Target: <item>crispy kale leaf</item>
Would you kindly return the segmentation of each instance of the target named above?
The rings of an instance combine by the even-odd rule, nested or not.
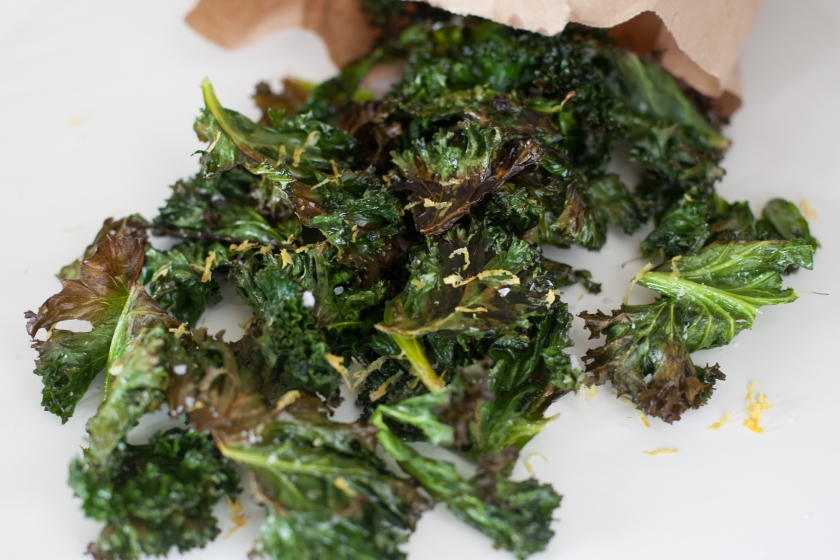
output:
[[[584,358],[587,363],[587,371],[598,384],[610,380],[620,395],[627,395],[640,405],[647,414],[659,417],[668,422],[677,421],[686,408],[698,408],[709,398],[715,380],[724,378],[716,366],[701,368],[692,364],[689,354],[694,351],[728,344],[739,331],[752,327],[760,306],[792,302],[797,298],[792,289],[782,289],[782,275],[791,265],[811,269],[813,261],[813,249],[805,240],[738,242],[711,245],[695,256],[675,259],[661,266],[664,270],[645,271],[638,278],[638,283],[660,293],[663,298],[651,304],[639,306],[625,306],[611,315],[582,313],[593,339],[606,334],[606,345],[588,351]]]
[[[223,454],[252,471],[259,496],[269,509],[269,515],[260,531],[254,550],[256,556],[274,559],[289,558],[312,559],[331,558],[354,559],[404,559],[405,555],[397,546],[405,542],[420,515],[430,504],[411,481],[397,478],[374,453],[373,429],[364,425],[335,423],[327,420],[324,409],[306,402],[290,407],[292,418],[275,422],[266,427],[259,442],[224,443],[221,448]]]
[[[527,316],[545,311],[554,297],[549,278],[532,277],[539,260],[539,254],[527,243],[497,230],[479,229],[469,232],[457,227],[439,238],[427,238],[426,251],[417,251],[410,266],[411,276],[402,293],[388,304],[383,321],[376,328],[391,335],[412,364],[412,372],[431,390],[441,389],[442,382],[425,357],[421,337],[433,334],[475,338],[506,328],[527,325]]]
[[[92,257],[95,253],[97,246],[105,240],[108,236],[115,237],[129,237],[145,240],[147,236],[147,231],[149,224],[145,219],[135,213],[134,215],[119,219],[111,218],[106,219],[94,240],[86,249],[82,257],[63,267],[57,276],[60,279],[79,279],[80,275],[80,267],[82,262]]]
[[[817,243],[794,204],[771,200],[757,223],[746,203],[727,203],[714,192],[727,143],[685,91],[654,61],[616,48],[604,32],[575,25],[551,38],[471,17],[454,16],[421,3],[365,0],[374,24],[384,27],[375,49],[320,85],[288,80],[283,95],[258,85],[259,124],[221,105],[208,80],[202,84],[205,104],[193,127],[204,143],[200,174],[174,185],[172,195],[150,225],[138,216],[107,222],[83,258],[62,270],[64,289],[28,317],[30,335],[47,328],[50,338],[37,343],[45,406],[66,420],[98,371],[107,370],[104,399],[88,426],[88,447],[71,468],[71,483],[88,515],[106,524],[90,551],[99,559],[128,559],[203,546],[219,532],[210,510],[221,497],[239,491],[235,467],[250,471],[254,492],[269,512],[251,555],[266,558],[397,558],[420,514],[436,500],[521,559],[546,547],[559,497],[550,486],[508,479],[521,449],[547,424],[547,407],[583,382],[567,354],[571,317],[558,289],[579,282],[592,292],[600,290],[587,272],[542,259],[542,246],[601,248],[611,226],[631,233],[652,217],[656,225],[641,250],[672,259],[635,279],[661,296],[654,303],[583,315],[594,338],[604,333],[607,343],[585,354],[590,380],[611,383],[648,413],[670,422],[706,401],[722,374],[717,366],[696,367],[690,353],[728,343],[753,322],[760,306],[793,301],[795,294],[782,286],[782,274],[810,265]],[[223,272],[255,314],[242,338],[232,344],[192,327],[219,297]],[[167,403],[173,419],[186,414],[190,429],[157,433],[147,445],[129,445],[125,438],[140,418]],[[363,419],[343,424],[329,419],[343,381],[358,394]],[[641,183],[631,191],[607,167],[621,145],[642,169]],[[403,74],[382,99],[363,89],[378,64],[403,64]],[[464,478],[448,461],[428,459],[408,441],[422,441],[475,463],[476,475]],[[85,334],[53,329],[63,319],[90,320],[94,328]],[[146,240],[151,232],[184,240],[169,250],[153,249]],[[387,467],[383,453],[403,470],[398,476]]]
[[[618,52],[613,55],[618,76],[612,83],[615,88],[615,95],[623,100],[624,108],[615,114],[631,143],[629,154],[631,159],[643,165],[644,171],[637,193],[647,211],[659,222],[674,204],[692,187],[710,195],[714,185],[723,175],[723,170],[718,165],[730,143],[722,137],[687,99],[671,76],[658,65],[646,63],[630,53]]]
[[[144,255],[143,240],[134,238],[116,238],[108,236],[97,248],[93,256],[81,263],[79,280],[62,280],[62,291],[46,300],[37,313],[27,312],[27,330],[33,338],[42,327],[51,333],[45,341],[34,341],[33,346],[39,353],[35,373],[41,376],[44,383],[42,406],[66,422],[72,415],[76,404],[85,393],[94,377],[104,368],[109,368],[124,352],[130,341],[141,329],[160,324],[171,328],[179,324],[163,311],[138,281],[143,263]],[[59,323],[71,319],[90,321],[93,327],[90,332],[75,332],[54,328]],[[106,379],[106,389],[111,379],[109,375]]]
[[[333,166],[346,167],[348,163],[344,158],[351,153],[354,146],[353,139],[330,126],[302,114],[294,118],[273,118],[274,128],[261,126],[240,114],[222,107],[209,81],[205,80],[202,86],[206,107],[196,120],[195,129],[200,139],[211,143],[207,150],[202,152],[202,164],[207,174],[215,174],[241,165],[256,175],[263,175],[282,187],[291,184],[293,180],[311,181],[318,178],[315,172],[332,173]],[[313,185],[323,179],[317,179]]]
[[[292,222],[290,231],[282,232],[273,227],[273,222],[288,216],[292,212],[284,196],[272,181],[264,181],[242,169],[236,168],[207,177],[202,173],[186,181],[180,181],[172,186],[173,194],[153,221],[157,234],[201,240],[216,240],[227,243],[240,243],[247,240],[262,243],[279,244],[290,235],[299,235],[300,226]]]
[[[669,423],[680,419],[682,413],[689,408],[697,408],[706,402],[711,394],[715,381],[724,378],[717,365],[705,368],[694,366],[683,336],[684,316],[678,304],[662,301],[645,306],[624,306],[610,317],[599,312],[595,314],[581,314],[592,334],[590,338],[596,338],[605,332],[607,339],[605,345],[588,351],[584,357],[588,372],[596,383],[601,384],[610,380],[620,396],[626,396],[634,400],[647,415],[658,417]]]
[[[786,200],[777,198],[768,202],[763,209],[761,218],[756,224],[756,229],[760,232],[760,236],[765,239],[778,239],[782,240],[803,239],[815,250],[820,246],[819,242],[812,236],[807,222],[804,218],[796,205]]]
[[[550,284],[545,281],[533,283],[529,274],[539,261],[539,254],[525,242],[498,231],[487,229],[468,231],[458,228],[439,238],[428,238],[425,251],[418,251],[410,266],[412,275],[403,292],[390,303],[390,310],[384,322],[376,327],[382,331],[406,337],[414,337],[434,333],[485,333],[526,319],[528,315],[545,311]]]
[[[556,300],[545,315],[533,318],[527,332],[503,336],[494,341],[487,352],[494,362],[489,372],[489,388],[493,396],[491,400],[479,403],[476,426],[471,430],[472,446],[468,452],[475,457],[499,456],[511,447],[519,451],[552,420],[545,417],[545,411],[564,394],[577,388],[579,372],[572,369],[570,357],[562,350],[573,345],[568,335],[572,319],[565,303]]]
[[[193,344],[188,335],[179,340],[166,332],[163,326],[157,325],[133,339],[125,353],[111,368],[109,374],[115,378],[96,414],[88,423],[88,447],[81,458],[74,460],[70,469],[70,485],[82,500],[85,515],[106,523],[99,539],[88,548],[97,559],[134,560],[142,554],[166,555],[173,546],[181,551],[203,546],[217,535],[219,530],[211,513],[214,505],[225,494],[233,498],[238,492],[238,475],[229,462],[223,459],[208,436],[176,429],[154,435],[147,445],[130,445],[124,439],[143,414],[156,410],[164,401],[168,382],[191,357],[184,346]]]
[[[208,305],[216,304],[221,301],[220,287],[212,278],[212,271],[222,265],[227,264],[227,250],[217,242],[206,245],[191,240],[164,251],[151,248],[146,249],[145,265],[140,280],[147,288],[153,299],[165,310],[178,320],[191,326],[195,326]]]
[[[416,229],[427,235],[438,235],[450,228],[463,216],[469,212],[471,206],[525,168],[540,162],[542,151],[538,145],[530,139],[505,146],[501,131],[493,127],[483,128],[471,122],[465,122],[460,130],[437,132],[429,142],[419,139],[411,150],[391,155],[400,172],[390,174],[394,189],[410,191],[409,199],[413,205]]]
[[[417,408],[421,409],[441,398],[441,392],[430,396],[416,397],[421,403],[404,401],[398,410],[385,405],[378,406],[371,423],[379,429],[377,437],[385,452],[395,459],[402,469],[416,479],[433,499],[446,503],[455,516],[491,537],[495,545],[513,551],[520,560],[543,549],[554,534],[549,527],[553,510],[559,506],[560,498],[549,485],[542,485],[532,479],[517,483],[502,477],[495,477],[490,485],[481,473],[472,479],[465,481],[450,462],[428,459],[407,445],[390,430],[384,418],[407,421],[424,432],[431,442],[454,441],[454,435],[445,435],[451,428],[441,423],[432,414],[417,414]]]
[[[256,496],[267,507],[269,514],[260,532],[253,554],[264,558],[405,558],[398,546],[405,541],[428,502],[411,481],[397,478],[375,454],[375,429],[364,424],[331,422],[327,417],[327,409],[320,400],[295,390],[286,393],[272,406],[255,391],[259,380],[245,365],[242,356],[221,340],[196,340],[199,358],[174,379],[167,391],[171,411],[187,411],[191,424],[198,429],[209,429],[223,456],[252,472]]]
[[[302,389],[319,393],[328,399],[335,399],[342,378],[328,361],[329,347],[323,332],[318,329],[315,291],[308,284],[315,284],[315,278],[308,278],[317,271],[310,250],[290,254],[285,248],[279,256],[269,252],[263,256],[257,253],[237,258],[232,263],[233,280],[238,292],[254,311],[258,319],[250,334],[261,355],[261,368],[271,396],[277,396],[291,389]]]
[[[335,174],[325,178],[313,186],[309,186],[300,181],[296,182],[292,188],[296,212],[305,226],[318,229],[323,235],[338,251],[338,257],[343,262],[353,262],[359,266],[378,267],[380,261],[387,262],[390,254],[395,251],[395,236],[403,231],[402,214],[402,205],[392,192],[386,188],[380,180],[371,174],[336,170]]]
[[[83,502],[83,508],[87,516],[106,524],[98,540],[90,545],[89,552],[98,560],[135,560],[144,555],[167,555],[173,547],[182,552],[195,547],[203,547],[217,536],[219,531],[212,513],[213,506],[224,495],[234,497],[238,492],[238,476],[231,463],[222,457],[210,437],[197,433],[175,429],[155,434],[147,444],[135,446],[121,443],[100,463],[92,463],[86,451],[84,459],[71,463],[70,485]]]

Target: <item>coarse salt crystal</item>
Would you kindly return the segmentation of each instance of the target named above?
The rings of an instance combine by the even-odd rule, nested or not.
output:
[[[303,307],[308,308],[313,308],[315,305],[315,300],[314,296],[311,291],[303,291],[302,297]]]

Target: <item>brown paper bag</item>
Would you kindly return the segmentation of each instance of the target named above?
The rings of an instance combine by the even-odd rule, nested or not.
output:
[[[619,43],[640,53],[653,50],[661,52],[663,66],[676,76],[707,96],[718,98],[725,113],[732,113],[740,104],[741,94],[738,71],[738,58],[762,0],[427,0],[430,4],[461,14],[477,15],[516,27],[547,34],[559,33],[569,22],[608,28]],[[376,38],[376,32],[368,23],[359,0],[202,0],[187,17],[187,22],[202,35],[227,48],[244,46],[275,30],[297,26],[312,30],[322,37],[335,64],[341,65],[364,54]]]

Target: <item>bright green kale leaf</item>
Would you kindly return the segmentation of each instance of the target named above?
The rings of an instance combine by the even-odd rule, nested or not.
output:
[[[196,120],[195,129],[200,139],[211,143],[207,150],[202,152],[202,164],[206,173],[212,175],[241,165],[256,175],[263,175],[282,187],[291,184],[293,180],[312,181],[313,171],[330,172],[335,165],[346,167],[347,163],[345,159],[354,147],[353,139],[330,126],[315,120],[305,114],[292,118],[272,118],[274,127],[261,126],[240,114],[222,107],[209,81],[205,80],[202,85],[206,107]]]
[[[35,372],[42,377],[44,384],[42,405],[65,422],[72,416],[76,404],[86,392],[92,380],[103,368],[108,369],[122,356],[130,342],[142,329],[157,325],[176,328],[179,324],[161,309],[138,281],[143,264],[145,243],[140,238],[116,238],[108,236],[97,248],[95,254],[81,264],[79,280],[62,280],[62,291],[46,300],[37,313],[27,312],[27,330],[33,338],[40,329],[46,329],[50,334],[45,341],[34,341],[33,346],[39,353]],[[93,327],[90,332],[74,332],[54,328],[60,322],[73,319],[89,321]],[[106,394],[111,378],[109,374],[106,378]]]
[[[212,305],[221,301],[218,283],[213,280],[211,273],[218,267],[227,263],[227,250],[217,242],[206,245],[198,242],[188,241],[165,251],[150,248],[146,250],[145,264],[140,280],[144,284],[152,297],[162,308],[180,321],[194,327],[208,305]]]
[[[766,204],[762,212],[762,218],[757,222],[756,227],[763,239],[782,239],[786,240],[803,239],[815,250],[820,246],[819,242],[812,236],[807,222],[796,205],[786,200],[777,198],[770,201]]]
[[[625,306],[611,315],[582,313],[593,339],[606,334],[606,345],[588,351],[583,359],[587,362],[587,371],[598,384],[610,380],[620,395],[629,395],[648,414],[670,422],[678,420],[686,408],[698,408],[709,398],[715,380],[724,378],[716,366],[701,368],[692,363],[689,354],[697,350],[717,347],[729,343],[739,331],[752,327],[760,306],[791,302],[797,298],[792,289],[783,289],[781,274],[791,266],[812,268],[813,248],[803,240],[715,244],[703,249],[697,256],[676,258],[662,266],[665,270],[646,271],[639,275],[637,283],[661,293],[662,299],[651,304],[638,306]]]
[[[255,556],[273,559],[298,558],[303,560],[328,558],[353,559],[405,559],[405,554],[397,548],[406,541],[419,516],[430,504],[410,480],[396,478],[374,453],[373,428],[364,425],[329,422],[323,407],[307,398],[287,408],[292,418],[268,424],[258,441],[225,441],[220,448],[225,456],[252,471],[260,498],[270,512],[261,530],[253,552]]]
[[[392,172],[390,176],[394,189],[410,191],[409,199],[412,203],[416,229],[427,235],[438,235],[450,228],[486,195],[527,167],[539,163],[543,153],[538,144],[530,140],[518,141],[507,146],[500,130],[493,127],[484,128],[472,122],[466,122],[456,131],[439,131],[429,142],[419,138],[412,149],[391,155],[400,172]]]
[[[671,261],[676,271],[648,271],[638,278],[639,285],[650,288],[675,301],[687,311],[685,336],[690,352],[728,344],[737,333],[746,328],[751,328],[760,306],[793,302],[797,297],[792,288],[783,289],[781,274],[791,266],[796,266],[811,269],[813,265],[813,248],[802,240],[772,241],[721,244],[709,246],[696,256]]]

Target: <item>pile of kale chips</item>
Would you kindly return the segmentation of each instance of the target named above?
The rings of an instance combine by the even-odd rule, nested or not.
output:
[[[108,221],[81,259],[62,269],[63,289],[27,316],[30,335],[46,328],[49,338],[35,341],[45,409],[67,420],[97,374],[105,371],[104,399],[88,425],[88,447],[70,466],[70,482],[87,515],[105,524],[90,550],[97,559],[129,559],[204,546],[220,533],[211,509],[224,496],[235,501],[245,470],[267,514],[251,555],[274,559],[396,559],[423,511],[442,501],[454,515],[521,559],[546,547],[560,496],[548,485],[508,478],[521,449],[547,424],[546,408],[584,383],[610,384],[648,415],[670,422],[705,403],[723,375],[717,365],[694,365],[690,353],[727,344],[739,331],[751,327],[760,306],[791,302],[796,294],[782,287],[783,274],[810,266],[817,245],[795,205],[773,199],[756,220],[746,203],[728,203],[714,192],[727,142],[712,124],[714,115],[696,93],[687,95],[657,64],[616,48],[603,33],[575,26],[552,38],[413,4],[380,0],[367,2],[384,33],[374,50],[319,86],[289,80],[281,95],[260,84],[255,99],[266,112],[259,124],[221,105],[208,81],[195,131],[206,144],[197,176],[175,183],[171,197],[150,222],[137,215]],[[610,224],[630,234],[650,219],[656,225],[640,249],[653,262],[634,281],[661,294],[653,303],[582,315],[593,337],[605,336],[605,344],[586,353],[586,373],[572,368],[568,354],[571,319],[559,290],[576,282],[597,291],[588,273],[542,258],[542,246],[601,248]],[[220,282],[230,282],[255,313],[244,336],[232,344],[196,326],[207,306],[221,302]],[[125,437],[143,415],[164,407],[186,427],[158,433],[145,445],[128,444]],[[379,99],[359,85],[373,66],[403,61],[403,76]],[[644,172],[632,191],[606,169],[620,139]],[[426,456],[411,442],[427,442],[463,456],[476,466],[474,477],[464,477],[451,463]],[[344,383],[363,412],[352,424],[330,420]],[[180,238],[174,248],[158,251],[147,239],[150,234]],[[69,318],[90,321],[89,333],[53,328]]]

